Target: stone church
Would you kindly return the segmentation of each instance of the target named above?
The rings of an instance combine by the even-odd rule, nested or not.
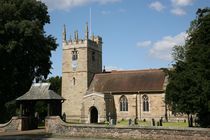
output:
[[[167,83],[167,79],[163,71],[159,69],[133,70],[127,71],[108,71],[102,70],[102,38],[98,36],[93,36],[89,37],[88,25],[86,24],[84,35],[84,39],[80,39],[78,36],[78,31],[74,32],[74,38],[66,39],[66,29],[64,25],[63,34],[63,46],[62,75],[62,96],[66,99],[62,106],[62,112],[66,114],[66,120],[70,121],[88,123],[102,123],[111,119],[118,121],[125,119],[151,120],[152,118],[159,119],[166,116],[166,106],[164,102],[165,92],[165,88]]]

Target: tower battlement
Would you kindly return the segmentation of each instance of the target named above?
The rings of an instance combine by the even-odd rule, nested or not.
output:
[[[80,45],[84,46],[85,44],[85,46],[100,47],[101,49],[102,45],[102,38],[99,36],[94,36],[94,34],[90,36],[90,39],[89,36],[88,25],[86,22],[86,29],[84,34],[85,34],[84,38],[82,39],[83,38],[79,38],[78,32],[77,29],[74,33],[74,38],[72,39],[71,35],[69,40],[67,40],[66,35],[66,27],[64,24],[63,31],[63,35],[62,39],[63,45],[64,50],[66,48],[80,46]]]

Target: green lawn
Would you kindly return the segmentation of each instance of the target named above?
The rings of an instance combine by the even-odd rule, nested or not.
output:
[[[150,126],[151,124],[151,122],[147,121],[138,121],[138,125],[141,126]],[[123,120],[119,122],[118,121],[117,126],[128,126],[129,124],[128,120]]]
[[[186,122],[163,122],[163,126],[166,127],[175,127],[184,128],[188,127],[188,123]],[[151,126],[151,121],[138,121],[138,126]],[[129,126],[129,124],[128,120],[123,120],[119,122],[118,121],[117,126],[123,127],[124,126]],[[157,122],[156,123],[157,125]]]
[[[186,122],[166,122],[162,124],[164,125],[162,126],[167,127],[177,127],[184,128],[188,127],[188,123]]]

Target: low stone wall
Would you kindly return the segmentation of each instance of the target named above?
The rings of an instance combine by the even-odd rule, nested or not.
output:
[[[76,125],[68,124],[64,122],[59,118],[61,117],[53,116],[46,118],[45,129],[46,127],[46,132],[51,133],[55,135],[79,137],[89,137],[94,138],[92,137],[104,138],[125,139],[142,139],[163,140],[175,140],[173,139],[180,140],[210,140],[210,129],[195,128],[177,129],[173,129],[161,127],[134,127],[136,126],[128,127],[118,127],[112,126],[90,125]]]
[[[19,131],[26,130],[28,128],[27,123],[27,117],[18,117],[14,116],[16,117],[12,117],[12,119],[8,122],[4,124],[0,124],[0,132],[13,131]]]

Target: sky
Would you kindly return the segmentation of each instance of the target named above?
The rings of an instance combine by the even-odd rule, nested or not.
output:
[[[183,45],[187,36],[186,32],[189,27],[192,20],[196,18],[196,12],[198,8],[210,7],[210,0],[40,0],[48,6],[48,9],[51,20],[50,24],[45,25],[46,34],[54,36],[57,40],[58,48],[52,52],[51,62],[53,63],[50,76],[62,76],[62,33],[64,23],[67,29],[67,40],[73,35],[74,31],[78,30],[79,34],[79,38],[84,38],[85,26],[86,22],[88,22],[90,31],[89,32],[102,37],[103,43],[103,66],[105,66],[106,70],[133,70],[157,68],[169,68],[174,62],[171,53],[173,46],[178,45]]]

